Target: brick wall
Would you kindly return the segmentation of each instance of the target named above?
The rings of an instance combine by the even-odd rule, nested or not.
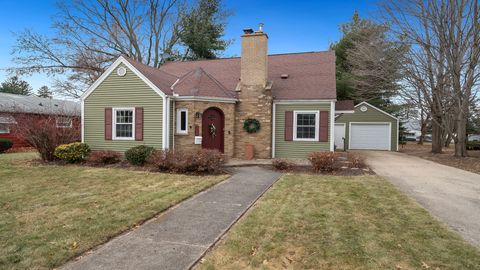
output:
[[[239,102],[236,106],[235,133],[235,157],[240,158],[244,158],[245,154],[245,144],[251,144],[254,146],[254,157],[263,159],[267,158],[271,158],[272,132],[272,96],[270,90],[265,90],[260,86],[242,86],[239,96]],[[248,118],[253,118],[259,121],[261,126],[259,131],[255,133],[248,133],[243,129],[244,121]]]
[[[224,138],[224,153],[229,157],[234,157],[234,134],[235,104],[231,103],[196,101],[176,101],[174,115],[176,120],[176,110],[182,108],[188,109],[188,134],[176,134],[176,127],[174,124],[174,142],[175,148],[182,149],[200,149],[202,144],[196,145],[194,144],[195,130],[195,125],[198,125],[200,136],[202,136],[202,118],[195,118],[196,111],[202,113],[207,109],[211,107],[215,107],[223,111],[225,117]]]

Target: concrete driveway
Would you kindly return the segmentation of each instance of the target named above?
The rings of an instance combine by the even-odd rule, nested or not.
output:
[[[460,233],[465,239],[480,248],[480,175],[466,171],[443,165],[419,158],[396,152],[366,151],[360,152],[367,157],[367,162],[377,174],[386,177],[393,184],[413,198],[434,215],[446,223],[452,228]]]

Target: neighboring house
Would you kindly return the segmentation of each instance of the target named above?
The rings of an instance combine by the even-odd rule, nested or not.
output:
[[[191,149],[198,148],[217,149],[230,157],[245,158],[247,145],[253,146],[255,158],[303,158],[313,151],[334,151],[334,122],[336,102],[335,58],[334,51],[267,55],[268,35],[261,30],[257,31],[246,29],[242,39],[241,57],[221,59],[166,63],[158,70],[123,56],[119,57],[95,83],[82,95],[82,140],[95,150],[105,149],[123,152],[135,145],[148,145],[160,149]],[[244,129],[246,119],[256,119],[260,124],[260,128],[251,134]],[[353,113],[353,102],[348,106],[340,108],[338,113]]]
[[[36,96],[15,95],[15,94],[0,93],[0,138],[6,138],[12,140],[13,144],[13,148],[28,147],[29,145],[25,140],[13,132],[15,125],[21,125],[20,121],[26,117],[38,119],[40,121],[48,117],[55,117],[57,128],[80,128],[80,116],[81,112],[79,103],[70,101],[36,97]]]
[[[339,115],[335,121],[335,143],[337,149],[354,150],[383,150],[398,151],[398,128],[399,122],[396,117],[381,110],[366,102],[361,102],[354,107],[353,113],[347,113]]]

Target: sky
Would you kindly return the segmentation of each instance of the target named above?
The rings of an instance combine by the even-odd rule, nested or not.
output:
[[[234,41],[224,53],[223,57],[240,56],[240,36],[244,28],[258,29],[258,23],[264,23],[264,31],[269,35],[269,53],[271,54],[327,50],[330,44],[338,40],[341,36],[339,25],[349,20],[356,9],[362,17],[368,17],[376,12],[378,0],[344,0],[340,1],[308,0],[289,1],[275,0],[253,0],[249,1],[231,0],[224,0],[224,5],[227,10],[231,11],[233,15],[228,18],[225,38]],[[0,82],[4,81],[8,76],[5,69],[13,66],[11,53],[15,44],[15,34],[25,29],[30,29],[48,35],[53,33],[51,26],[52,19],[57,12],[56,5],[56,0],[0,0]],[[33,75],[21,77],[31,84],[35,91],[43,85],[51,86],[51,79],[42,73]]]

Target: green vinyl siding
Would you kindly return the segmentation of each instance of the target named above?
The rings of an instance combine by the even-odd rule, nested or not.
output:
[[[328,142],[308,141],[285,141],[284,133],[285,125],[285,111],[296,111],[300,110],[311,111],[326,111],[330,112],[330,101],[311,104],[275,104],[275,158],[306,158],[311,152],[322,151],[330,151],[330,142],[331,138],[330,125],[328,125]]]
[[[349,127],[351,122],[369,122],[373,123],[380,122],[391,123],[391,150],[396,152],[398,143],[398,128],[396,119],[378,110],[370,104],[363,104],[355,107],[354,113],[348,114],[343,114],[338,117],[335,121],[335,123],[345,123],[345,145],[348,150],[349,142]],[[364,105],[367,107],[367,111],[363,112],[359,109]]]
[[[88,144],[93,150],[111,150],[123,152],[134,146],[143,144],[157,148],[162,148],[163,99],[139,77],[132,72],[129,68],[121,64],[127,71],[126,75],[122,77],[117,75],[116,69],[84,100],[84,142]],[[144,107],[143,141],[127,140],[104,140],[104,111],[106,107]]]

